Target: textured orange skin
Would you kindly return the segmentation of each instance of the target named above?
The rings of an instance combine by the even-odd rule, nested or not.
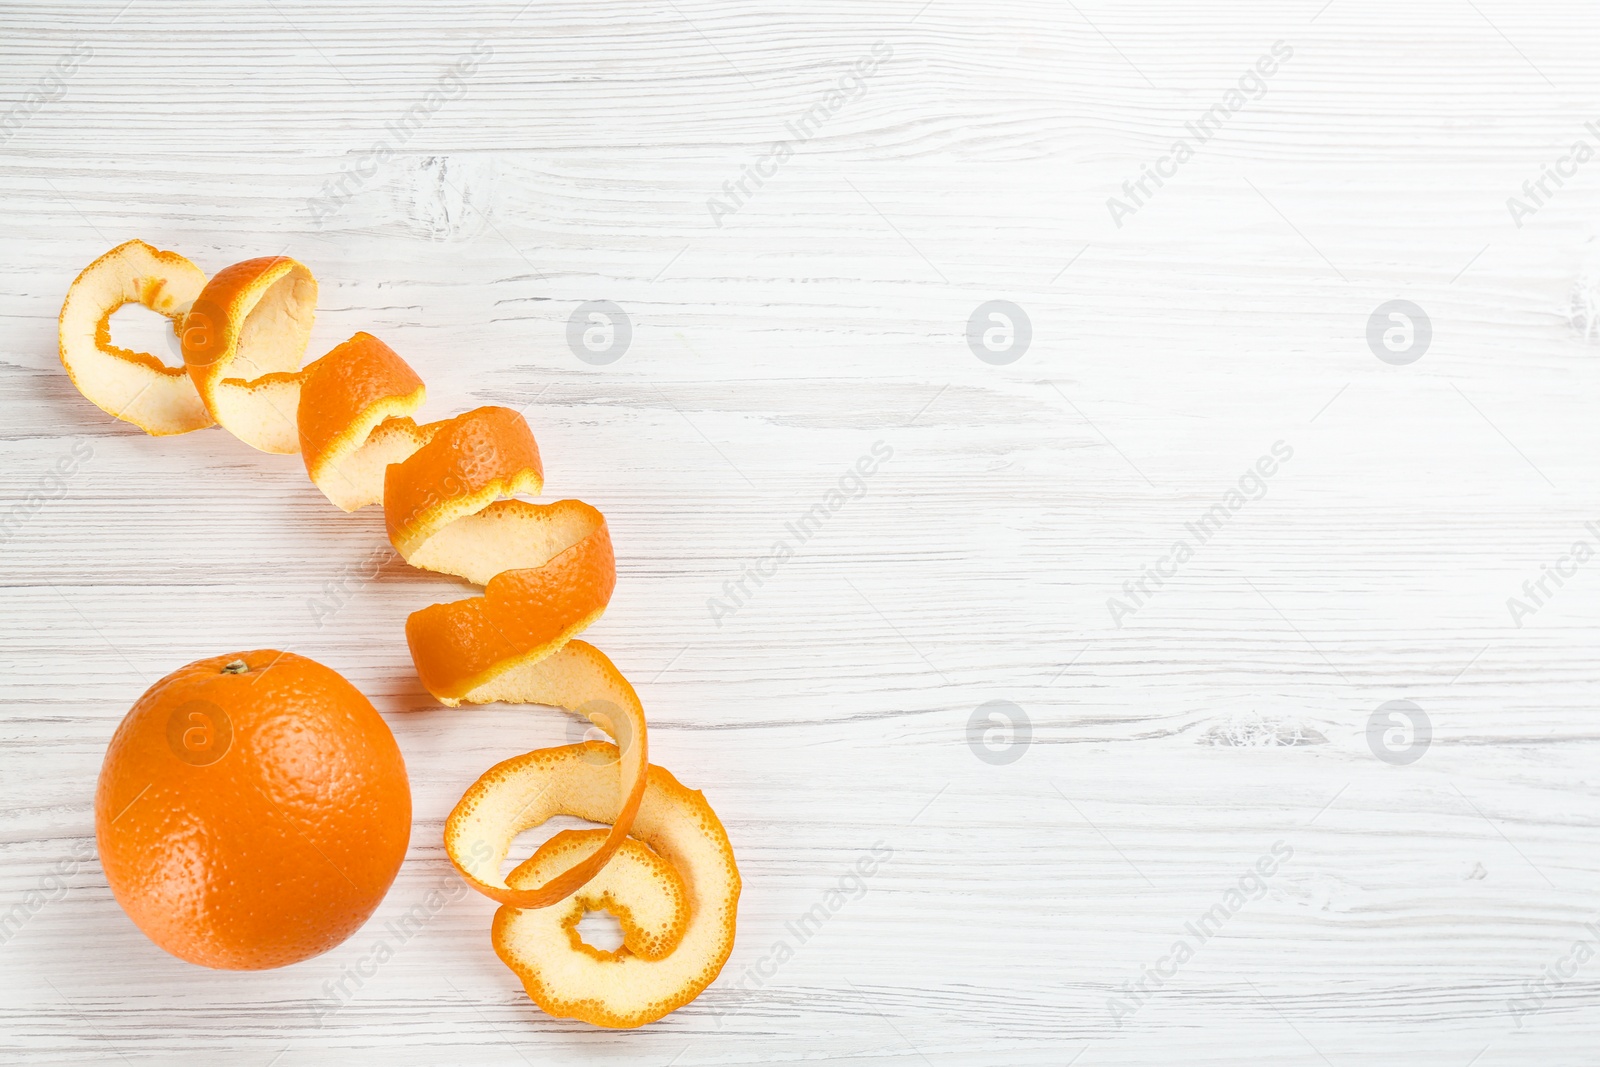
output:
[[[348,435],[349,427],[374,404],[392,398],[414,395],[425,388],[422,379],[395,351],[371,334],[360,331],[309,366],[296,416],[302,455],[308,471],[314,471],[328,453]]]
[[[483,596],[426,606],[407,617],[406,638],[420,679],[431,693],[457,700],[503,668],[505,662],[548,649],[583,629],[605,609],[614,590],[616,578],[613,547],[604,518],[595,508],[577,500],[563,500],[547,506],[551,509],[573,509],[588,513],[594,525],[590,534],[541,567],[503,571],[490,580]]]
[[[399,549],[439,519],[439,513],[456,499],[498,488],[504,495],[522,487],[537,494],[543,483],[542,462],[530,427],[520,413],[498,406],[484,406],[437,424],[433,438],[403,462],[390,465],[385,478],[384,513],[391,542]]]
[[[216,381],[222,378],[239,340],[240,329],[247,314],[262,294],[285,275],[298,272],[310,283],[315,301],[315,282],[308,268],[290,257],[272,256],[241,261],[224,268],[212,276],[186,316],[181,338],[185,364],[201,396],[209,402]]]
[[[362,694],[332,669],[292,653],[264,650],[206,659],[177,670],[152,686],[127,713],[108,747],[96,791],[95,818],[99,854],[114,896],[135,924],[160,947],[184,960],[214,968],[249,970],[282,966],[320,954],[343,942],[365,922],[389,889],[408,847],[411,819],[410,793],[403,758],[386,724]],[[177,757],[168,740],[168,720],[175,708],[202,699],[225,711],[232,725],[232,742],[217,762],[197,767]],[[250,666],[245,674],[225,674],[221,668],[237,659]]]

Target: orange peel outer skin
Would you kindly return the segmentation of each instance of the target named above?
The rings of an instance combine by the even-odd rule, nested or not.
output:
[[[409,416],[422,406],[427,391],[421,378],[394,350],[373,335],[361,331],[306,367],[296,415],[299,449],[310,479],[337,506],[349,512],[383,500],[385,475],[388,463],[405,459],[429,439],[432,429],[419,427]]]
[[[482,597],[430,605],[410,614],[406,626],[407,639],[420,680],[432,695],[451,703],[462,701],[474,690],[518,664],[537,661],[553,653],[602,614],[615,588],[615,560],[608,528],[599,512],[583,502],[569,500],[546,506],[551,509],[581,509],[594,515],[593,532],[540,567],[502,571],[490,580]]]
[[[431,536],[460,517],[477,512],[496,499],[522,493],[536,495],[543,489],[543,469],[537,445],[524,417],[505,407],[485,406],[433,425],[432,439],[403,462],[391,465],[385,479],[384,511],[390,539],[401,555],[409,560],[414,550]]]
[[[126,303],[136,302],[172,320],[176,329],[206,284],[205,274],[187,258],[134,239],[109,250],[81,271],[69,288],[58,319],[58,342],[61,361],[76,389],[105,412],[157,436],[181,434],[212,425],[214,420],[192,387],[183,368],[169,367],[153,354],[121,348],[110,341],[110,316]]]
[[[308,367],[297,412],[300,452],[313,481],[338,453],[359,447],[373,427],[384,418],[409,415],[422,405],[426,386],[414,370],[385,343],[368,333],[359,332]]]
[[[216,421],[248,444],[263,451],[286,454],[298,451],[294,409],[285,410],[285,400],[292,395],[297,407],[301,364],[314,315],[318,285],[308,268],[288,256],[272,256],[246,260],[226,267],[211,278],[185,317],[181,336],[185,365],[203,403]]]

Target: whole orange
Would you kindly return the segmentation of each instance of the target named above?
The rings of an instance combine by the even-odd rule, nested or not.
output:
[[[127,713],[109,745],[98,781],[94,817],[99,852],[113,895],[137,926],[156,944],[181,959],[215,968],[263,970],[316,956],[342,942],[365,922],[391,886],[408,846],[411,820],[410,792],[402,755],[386,723],[360,691],[332,669],[297,654],[264,650],[214,657],[182,667],[153,685]]]

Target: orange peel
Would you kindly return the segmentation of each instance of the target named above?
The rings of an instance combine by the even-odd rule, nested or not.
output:
[[[516,835],[545,821],[549,816],[532,795],[525,804],[478,806],[491,771],[463,798],[445,824],[444,845],[451,862],[473,888],[498,902],[524,908],[542,908],[559,902],[592,878],[625,842],[647,786],[647,749],[643,709],[632,687],[604,654],[585,641],[572,641],[544,659],[509,670],[474,693],[474,702],[539,703],[580,713],[618,742],[615,755],[606,764],[624,799],[608,823],[612,823],[601,848],[540,884],[512,886],[499,873]]]
[[[185,317],[181,333],[184,360],[195,389],[214,420],[250,446],[269,453],[290,454],[300,451],[296,414],[305,377],[300,366],[313,322],[318,287],[309,269],[290,257],[272,256],[248,260],[228,266],[209,279]]]
[[[577,638],[607,607],[616,581],[613,547],[603,514],[580,500],[538,504],[516,498],[543,491],[543,468],[533,433],[520,413],[491,405],[426,425],[412,419],[426,397],[422,379],[380,339],[361,332],[302,368],[316,301],[317,283],[305,265],[282,255],[227,266],[210,279],[183,257],[131,240],[90,265],[71,287],[60,319],[62,359],[79,390],[104,409],[153,433],[180,433],[216,422],[262,452],[300,453],[309,477],[331,502],[348,512],[381,501],[391,543],[409,564],[483,585],[483,595],[424,607],[407,618],[406,637],[420,681],[445,706],[499,702],[543,704],[584,716],[614,740],[531,752],[496,765],[468,790],[446,821],[444,843],[451,862],[473,888],[502,904],[494,925],[495,949],[546,1011],[608,1027],[641,1026],[694,999],[717,975],[731,951],[740,882],[726,833],[705,799],[648,762],[646,717],[635,689],[601,650]],[[179,322],[185,368],[110,346],[108,319],[115,308],[133,299]],[[562,812],[609,825],[607,829],[559,834],[506,877],[500,873],[517,834]],[[579,917],[596,907],[610,909],[624,921],[624,946],[610,954],[584,945],[575,930]]]
[[[502,407],[481,407],[434,425],[429,442],[387,472],[384,496],[385,517],[390,540],[403,557],[418,567],[461,576],[480,585],[505,567],[497,566],[504,553],[492,551],[495,546],[514,554],[519,551],[514,537],[495,539],[493,547],[480,539],[439,556],[425,551],[436,538],[442,545],[477,528],[470,518],[497,500],[521,493],[536,495],[543,490],[542,462],[531,430],[521,414]],[[473,558],[479,552],[491,553],[488,559]]]
[[[474,888],[500,902],[526,908],[546,907],[561,900],[595,875],[623,844],[646,785],[647,751],[645,715],[635,690],[598,648],[573,638],[604,612],[615,585],[615,561],[608,529],[599,510],[575,499],[540,505],[506,498],[519,491],[539,492],[544,478],[534,437],[520,414],[505,408],[484,406],[437,425],[432,438],[405,461],[388,466],[383,506],[392,544],[410,564],[485,584],[485,595],[421,608],[407,619],[407,640],[421,682],[441,703],[538,703],[582,714],[617,741],[624,803],[602,847],[540,886],[510,887],[498,871],[517,833],[544,820],[504,820],[482,835],[492,847],[488,855],[467,848],[462,836],[447,824],[444,846],[453,863]]]
[[[214,421],[182,367],[169,367],[153,354],[128,350],[111,343],[110,316],[126,303],[138,303],[170,319],[176,329],[206,285],[206,274],[183,255],[154,248],[140,240],[130,240],[100,256],[80,273],[69,288],[60,313],[58,328],[60,358],[72,382],[84,396],[112,416],[159,436],[185,433],[211,425]]]
[[[624,958],[620,950],[602,950],[584,942],[576,926],[588,912],[607,911],[620,922],[626,952],[647,960],[665,959],[681,942],[691,913],[688,891],[676,868],[641,841],[631,836],[596,876],[559,904],[546,909],[521,909],[505,905],[498,914],[511,923],[525,924],[521,930],[506,930],[503,941],[510,943],[532,938],[559,940],[556,930],[564,931],[567,947],[601,962]],[[542,844],[533,856],[506,876],[514,884],[537,885],[589,855],[605,841],[605,830],[562,830]],[[554,958],[560,953],[533,947],[531,955]]]
[[[549,1014],[611,1028],[632,1028],[654,1021],[696,998],[719,973],[733,947],[741,882],[727,833],[701,792],[683,787],[667,770],[651,765],[644,799],[633,822],[633,837],[596,878],[558,906],[534,911],[503,905],[495,916],[492,936],[496,953],[520,978],[529,997]],[[528,804],[547,812],[606,823],[616,816],[620,800],[614,777],[601,771],[611,745],[588,743],[529,753],[495,766],[470,789],[450,819],[470,806],[474,825],[492,808]],[[508,876],[511,885],[536,884],[602,844],[603,830],[558,833]],[[575,927],[586,910],[607,910],[620,919],[624,946],[610,953],[583,944]]]
[[[387,345],[369,333],[359,332],[305,368],[296,418],[299,448],[310,479],[334,504],[347,512],[382,502],[386,467],[410,456],[433,436],[432,427],[419,427],[409,416],[421,407],[426,393],[422,378]]]

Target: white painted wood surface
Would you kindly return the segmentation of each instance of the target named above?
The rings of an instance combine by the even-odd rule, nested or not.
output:
[[[0,914],[27,913],[0,947],[0,1059],[34,1063],[442,1063],[1413,1064],[1591,1064],[1600,1027],[1600,961],[1576,962],[1600,906],[1596,561],[1517,625],[1506,604],[1600,521],[1600,350],[1567,320],[1600,209],[1600,161],[1582,164],[1518,227],[1506,201],[1599,130],[1598,13],[1581,2],[1139,3],[947,0],[779,6],[729,0],[347,5],[54,3],[0,9],[0,197],[0,514],[21,516],[0,552]],[[580,496],[607,512],[619,551],[620,588],[592,636],[638,684],[652,720],[652,757],[711,798],[733,837],[745,879],[739,942],[722,978],[695,1003],[643,1031],[613,1034],[543,1016],[489,950],[489,901],[457,898],[332,1014],[325,988],[374,950],[388,922],[453,880],[438,840],[452,802],[493,761],[572,736],[562,716],[539,708],[439,710],[414,679],[401,633],[406,612],[460,589],[389,562],[319,629],[308,606],[385,544],[376,510],[345,517],[323,503],[295,460],[257,455],[218,430],[158,441],[107,419],[73,391],[55,357],[55,316],[70,278],[105,248],[136,235],[215,269],[250,255],[289,252],[314,268],[323,287],[313,353],[362,328],[386,338],[426,377],[432,416],[491,402],[529,408],[554,494]],[[211,973],[164,956],[117,909],[92,853],[92,791],[105,741],[146,684],[203,654],[288,647],[345,671],[387,715],[411,769],[417,819],[407,865],[373,923],[332,954],[275,973]],[[736,614],[714,621],[706,604],[881,440],[894,455]],[[1139,611],[1115,624],[1106,607],[1281,440],[1294,455]],[[1106,205],[1282,41],[1293,54],[1119,229]],[[877,46],[890,54],[736,212],[714,220],[708,205]],[[1279,841],[1291,858],[1135,1011],[1128,991]],[[1369,314],[1391,299],[1413,300],[1432,320],[1432,346],[1407,367],[1380,362],[1364,340]],[[614,300],[634,323],[624,358],[592,367],[566,348],[566,319],[583,300]],[[1034,340],[1014,364],[981,363],[963,340],[968,314],[992,298],[1025,308]],[[968,717],[994,699],[1025,710],[1032,741],[1015,763],[985,763],[968,744]],[[1434,740],[1409,766],[1375,758],[1367,720],[1395,698],[1425,710]],[[803,945],[788,929],[878,841],[894,856]],[[377,168],[365,156],[439,86],[451,95]],[[372,171],[320,222],[311,203],[345,170]],[[92,453],[59,485],[49,472],[76,447]],[[458,89],[446,72],[475,53],[483,59]],[[795,954],[764,978],[778,941]]]

